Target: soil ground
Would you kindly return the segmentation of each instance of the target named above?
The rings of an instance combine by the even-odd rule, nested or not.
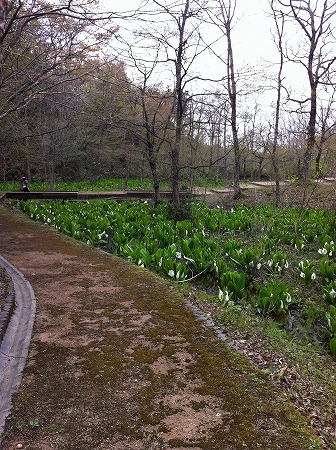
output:
[[[252,367],[246,358],[226,346],[211,328],[205,326],[193,313],[169,284],[150,273],[88,246],[74,241],[5,207],[0,207],[0,254],[24,274],[34,289],[37,300],[37,311],[29,355],[20,388],[13,398],[13,409],[6,423],[1,449],[6,450],[21,448],[35,450],[123,450],[186,449],[231,450],[256,449],[308,450],[316,436],[308,424],[308,417],[296,411],[283,393],[260,371]]]
[[[320,180],[316,182],[312,182],[305,187],[287,182],[282,182],[280,186],[280,206],[285,207],[319,207],[332,210],[336,209],[336,179],[332,178],[324,180]],[[242,192],[242,197],[234,201],[232,195],[232,189],[211,189],[197,188],[198,195],[205,201],[212,206],[220,206],[230,208],[237,203],[245,203],[251,205],[275,203],[274,183],[270,182],[254,182],[256,183],[241,184]]]

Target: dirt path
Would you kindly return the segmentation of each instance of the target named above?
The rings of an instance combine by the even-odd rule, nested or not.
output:
[[[313,432],[306,428],[306,419],[293,410],[282,393],[276,391],[263,375],[253,370],[243,357],[232,352],[182,304],[174,292],[164,281],[145,271],[95,249],[76,242],[0,206],[0,254],[24,274],[31,284],[36,296],[37,310],[29,356],[18,393],[14,396],[12,412],[7,422],[1,448],[5,450],[20,448],[35,450],[103,450],[205,449],[214,450],[273,449],[294,450],[308,449]]]

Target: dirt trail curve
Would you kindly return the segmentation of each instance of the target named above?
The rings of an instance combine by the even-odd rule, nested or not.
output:
[[[35,292],[37,308],[29,354],[19,390],[13,397],[13,406],[5,427],[1,448],[5,450],[20,448],[35,450],[116,450],[193,449],[226,450],[281,449],[285,450],[308,449],[313,432],[305,427],[306,420],[294,411],[281,393],[277,392],[260,373],[253,371],[247,362],[219,341],[213,330],[204,326],[182,302],[166,283],[148,272],[63,236],[8,209],[0,207],[0,254],[25,276]]]

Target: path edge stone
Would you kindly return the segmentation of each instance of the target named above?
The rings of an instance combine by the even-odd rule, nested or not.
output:
[[[31,285],[25,278],[23,274],[18,270],[8,261],[0,255],[0,265],[2,265],[12,280],[14,288],[13,305],[12,313],[8,314],[6,328],[2,341],[0,341],[0,445],[2,440],[2,435],[4,428],[6,418],[9,414],[12,406],[11,400],[12,396],[17,390],[21,382],[22,376],[22,372],[26,364],[32,333],[35,318],[36,304],[35,294]]]
[[[0,259],[0,266],[5,269],[5,273],[9,278],[8,294],[5,300],[5,305],[1,308],[0,313],[0,347],[12,315],[14,311],[15,303],[15,297],[14,286],[12,278],[5,267],[1,263]]]

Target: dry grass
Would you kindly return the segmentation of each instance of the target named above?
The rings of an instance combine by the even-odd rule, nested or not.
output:
[[[295,185],[287,183],[281,184],[280,206],[285,208],[296,207],[322,208],[335,210],[336,204],[336,181],[326,181],[322,182],[312,183],[304,187],[299,185]],[[270,204],[275,203],[275,196],[274,187],[267,184],[263,185],[259,184],[242,185],[242,196],[239,200],[234,200],[232,191],[228,189],[208,189],[205,196],[203,190],[198,191],[199,198],[207,202],[212,206],[217,206],[231,207],[238,203],[242,203],[251,205],[266,204]]]

